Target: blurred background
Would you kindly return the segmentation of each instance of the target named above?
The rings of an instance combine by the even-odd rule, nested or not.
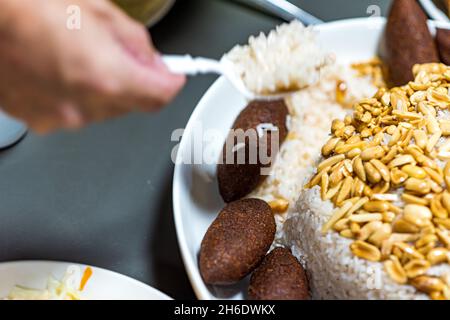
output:
[[[215,75],[192,78],[179,97],[159,114],[137,114],[103,124],[95,125],[76,133],[59,133],[44,137],[29,133],[19,144],[0,152],[0,261],[35,259],[72,261],[103,267],[125,274],[156,287],[176,299],[194,299],[195,297],[185,272],[178,248],[172,214],[172,184],[173,164],[169,157],[175,144],[169,140],[173,130],[184,127],[199,99],[215,80]],[[237,43],[245,43],[249,35],[269,30],[283,21],[255,10],[232,0],[177,0],[174,6],[162,20],[150,29],[154,41],[159,50],[165,53],[199,55],[214,58],[218,58]],[[390,0],[292,0],[296,5],[325,21],[348,18],[370,16],[369,6],[379,6],[382,16],[387,10]],[[131,7],[132,13],[140,15],[141,11]]]

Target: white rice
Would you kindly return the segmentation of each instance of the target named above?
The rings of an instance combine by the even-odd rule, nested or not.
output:
[[[233,63],[236,72],[242,79],[247,88],[252,92],[259,94],[275,93],[281,91],[300,89],[315,83],[319,80],[321,69],[332,61],[331,56],[320,49],[315,38],[315,34],[313,30],[304,26],[298,21],[294,21],[289,24],[283,24],[270,32],[267,36],[262,33],[256,37],[250,37],[248,45],[235,47],[224,57]]]
[[[330,131],[330,124],[333,119],[344,118],[349,111],[336,102],[336,87],[339,81],[344,81],[348,84],[345,105],[374,94],[377,89],[368,77],[358,77],[355,71],[349,66],[345,66],[333,64],[323,70],[321,82],[302,90],[291,97],[287,102],[290,114],[287,120],[289,131],[288,137],[282,145],[269,175],[262,185],[248,196],[255,197],[269,201],[281,198],[288,200],[289,204],[288,212],[295,212],[295,203],[303,187],[305,178],[311,174],[312,168],[320,154],[321,147],[328,138]],[[277,239],[282,239],[282,227],[286,214],[276,216],[278,234]]]
[[[354,256],[349,249],[352,240],[342,237],[337,232],[330,232],[324,235],[320,232],[324,223],[328,221],[334,209],[333,204],[329,201],[322,201],[320,195],[320,188],[317,186],[301,193],[297,203],[297,210],[290,213],[284,225],[283,241],[301,261],[307,271],[313,299],[429,299],[427,295],[419,292],[413,287],[409,285],[400,285],[396,283],[385,273],[383,264],[378,262],[371,262]],[[450,269],[450,265],[440,265],[430,268],[427,274],[438,276],[448,273]]]

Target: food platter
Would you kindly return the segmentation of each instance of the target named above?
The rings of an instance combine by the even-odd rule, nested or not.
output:
[[[83,300],[171,300],[168,296],[153,288],[129,277],[105,269],[92,267],[92,275],[81,294]],[[63,277],[67,269],[74,266],[84,269],[88,266],[64,262],[42,261],[18,261],[12,262],[0,263],[0,297],[7,297],[12,288],[17,285],[28,288],[41,290],[45,288],[49,275],[59,280]]]
[[[419,64],[446,58],[444,31],[435,29],[448,29],[444,22],[427,21],[426,16],[416,3],[404,3],[410,12],[405,14],[399,2],[394,5],[387,24],[383,18],[343,20],[314,27],[315,35],[296,22],[280,26],[268,36],[251,37],[249,46],[238,50],[245,62],[245,53],[249,52],[248,66],[261,76],[253,81],[289,87],[285,80],[297,77],[288,69],[282,74],[283,62],[276,69],[278,73],[266,76],[252,63],[252,56],[266,62],[260,68],[276,65],[281,57],[293,63],[297,72],[319,80],[279,102],[247,101],[222,77],[209,89],[196,108],[187,126],[178,149],[173,187],[173,205],[178,238],[186,268],[197,296],[202,299],[306,299],[418,299],[450,296],[448,266],[445,262],[448,230],[433,219],[429,206],[436,212],[436,203],[445,189],[436,172],[420,175],[424,181],[393,177],[391,182],[388,168],[402,167],[407,158],[415,165],[427,155],[433,159],[445,156],[438,140],[446,129],[446,117],[438,121],[429,117],[448,106],[447,66],[437,63]],[[230,161],[225,151],[251,158],[251,140],[240,140],[230,129],[254,130],[259,138],[274,136],[260,130],[276,130],[282,147],[270,167],[269,175],[264,177],[262,163],[240,165]],[[335,56],[321,69],[311,68],[311,74],[303,69],[325,51]],[[412,211],[420,211],[429,221],[413,221],[414,228],[399,227]],[[397,247],[398,241],[404,241],[400,246],[422,250],[413,256],[403,256]],[[295,54],[295,64],[284,48],[303,48],[309,49]],[[421,241],[411,240],[432,236],[437,240],[423,249]],[[425,150],[412,150],[414,141],[428,140]],[[404,40],[420,34],[422,46],[415,46]],[[385,230],[376,237],[369,239],[371,227]],[[412,188],[412,184],[433,185],[431,179],[438,179],[433,188]],[[405,139],[389,141],[396,130],[403,133]],[[422,265],[421,273],[409,272],[418,262]],[[424,288],[424,282],[436,284],[432,297],[430,287]],[[410,197],[409,192],[419,192],[424,198]],[[412,54],[409,60],[402,59],[405,50]],[[388,90],[385,80],[398,85]],[[438,164],[430,160],[425,164],[437,168]],[[402,273],[392,272],[392,262]],[[435,251],[441,255],[439,262],[434,257]],[[389,78],[385,77],[385,67],[389,67]],[[314,77],[313,70],[320,70],[320,75]],[[434,45],[434,34],[440,51]],[[434,102],[437,96],[445,102]],[[406,110],[409,120],[403,120]],[[428,79],[442,79],[433,83]],[[402,152],[413,152],[403,157]],[[413,36],[408,30],[417,30]],[[435,121],[433,127],[426,121]]]
[[[173,183],[173,197],[174,215],[179,243],[186,269],[197,297],[201,299],[215,299],[219,298],[238,299],[243,299],[246,285],[245,281],[234,287],[220,288],[205,285],[199,272],[198,263],[198,256],[200,244],[207,229],[225,203],[221,200],[217,186],[215,161],[196,164],[189,164],[192,151],[192,138],[200,125],[205,132],[209,129],[217,133],[215,138],[203,144],[203,148],[208,150],[210,159],[218,159],[225,137],[235,118],[246,104],[245,100],[224,78],[220,78],[211,87],[202,98],[193,113],[187,125],[181,142],[178,151]],[[339,63],[346,64],[370,59],[377,55],[385,19],[381,18],[366,18],[339,21],[316,26],[319,43],[328,50],[334,52]]]

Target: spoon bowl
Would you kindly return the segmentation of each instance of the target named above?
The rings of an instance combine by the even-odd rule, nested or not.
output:
[[[296,91],[281,92],[283,93],[263,94],[255,93],[248,89],[243,80],[236,71],[236,69],[231,61],[224,56],[220,61],[212,59],[200,57],[193,57],[189,55],[164,55],[163,59],[169,70],[174,73],[189,75],[193,76],[199,74],[213,73],[225,76],[236,89],[246,98],[250,100],[277,100],[285,98]]]

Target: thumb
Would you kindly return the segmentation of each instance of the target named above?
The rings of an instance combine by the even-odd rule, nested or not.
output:
[[[149,34],[145,27],[118,11],[113,20],[113,31],[116,39],[122,47],[127,68],[122,70],[126,88],[130,102],[135,102],[142,110],[153,110],[157,107],[164,105],[171,101],[178,92],[185,84],[185,76],[171,73],[163,61],[162,57],[154,48]]]
[[[172,74],[165,65],[159,53],[154,52],[150,61],[145,66],[137,64],[133,61],[129,61],[127,68],[123,69],[123,78],[126,82],[124,84],[130,103],[137,105],[141,109],[145,111],[152,111],[170,102],[181,89],[184,85],[186,80],[185,76]]]

